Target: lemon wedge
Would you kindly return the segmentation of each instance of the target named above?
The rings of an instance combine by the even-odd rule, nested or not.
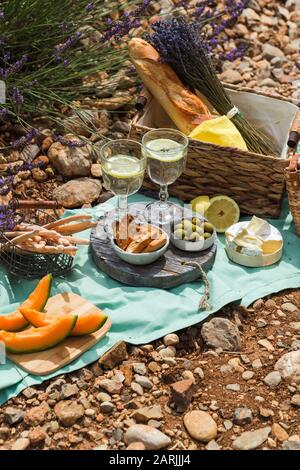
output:
[[[210,200],[209,196],[203,195],[195,198],[191,201],[192,209],[193,211],[198,213],[204,216],[210,204]]]
[[[240,211],[239,207],[235,201],[231,198],[225,195],[221,195],[213,197],[210,201],[210,204],[206,212],[206,217],[211,224],[215,227],[217,232],[223,233],[232,225],[238,222],[240,217]]]

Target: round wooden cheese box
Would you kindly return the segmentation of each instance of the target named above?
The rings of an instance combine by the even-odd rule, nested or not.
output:
[[[258,255],[253,255],[237,252],[232,246],[226,234],[225,235],[226,251],[229,259],[235,263],[248,267],[255,267],[253,268],[268,266],[273,265],[281,259],[283,251],[283,240],[279,230],[271,225],[269,225],[270,229],[270,233],[267,240],[271,240],[276,242],[277,247],[274,252]],[[228,230],[232,235],[236,235],[241,229],[246,228],[249,222],[240,222],[231,226]]]

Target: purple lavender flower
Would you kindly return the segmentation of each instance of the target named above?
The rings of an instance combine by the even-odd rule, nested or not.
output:
[[[37,129],[33,128],[31,128],[25,135],[11,143],[11,147],[13,148],[17,148],[25,146],[27,143],[31,142],[32,139],[39,135],[39,131]]]
[[[82,36],[82,34],[79,30],[76,34],[69,36],[65,42],[61,44],[56,46],[54,54],[56,61],[61,61],[62,59],[62,55],[64,54],[77,43]]]
[[[14,87],[12,93],[12,99],[15,104],[19,106],[23,104],[24,102],[24,97],[21,93],[19,88],[18,87]]]
[[[8,113],[8,109],[7,108],[3,108],[1,109],[0,110],[0,117],[6,115]]]
[[[94,2],[89,2],[86,7],[86,9],[89,13],[90,12],[94,9],[95,6]]]
[[[1,68],[0,71],[0,77],[6,79],[10,77],[12,75],[20,71],[26,63],[28,60],[28,55],[26,54],[24,54],[21,59],[10,65],[5,71]]]
[[[5,14],[3,10],[0,10],[0,19],[4,18],[5,16]]]
[[[55,135],[55,139],[63,145],[67,146],[71,148],[78,148],[86,146],[86,142],[82,141],[75,140],[71,140],[67,139],[60,135]]]

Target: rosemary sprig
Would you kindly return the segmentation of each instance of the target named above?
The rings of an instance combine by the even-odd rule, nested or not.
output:
[[[156,23],[152,26],[154,33],[148,39],[159,52],[163,60],[169,63],[187,86],[203,95],[216,110],[220,115],[226,115],[234,106],[224,87],[217,76],[213,62],[210,46],[202,30],[199,30],[199,24],[192,22],[189,23],[182,18],[177,19],[171,18]],[[232,119],[245,141],[249,151],[261,154],[270,155],[276,154],[273,144],[269,137],[264,134],[252,124],[241,114],[237,114]]]

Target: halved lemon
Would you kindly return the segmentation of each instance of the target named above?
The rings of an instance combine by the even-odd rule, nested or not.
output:
[[[232,225],[238,222],[240,217],[240,210],[238,204],[231,198],[225,195],[219,195],[221,196],[216,196],[210,200],[210,205],[206,212],[206,217],[211,224],[215,227],[217,232],[223,233]]]
[[[203,195],[197,197],[191,201],[192,209],[193,211],[198,213],[204,216],[210,204],[210,201],[209,196]]]

